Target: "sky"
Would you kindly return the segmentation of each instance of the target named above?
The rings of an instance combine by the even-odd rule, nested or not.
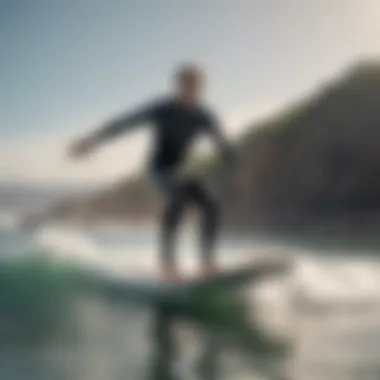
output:
[[[380,2],[376,0],[57,0],[0,0],[0,46],[1,52],[0,89],[0,180],[72,183],[105,183],[145,167],[144,153],[149,149],[149,135],[141,131],[111,143],[98,151],[91,159],[80,163],[70,162],[65,155],[65,148],[70,140],[100,126],[110,117],[134,107],[148,99],[170,90],[170,71],[179,63],[187,61],[199,62],[208,74],[207,100],[221,115],[228,136],[237,136],[249,122],[274,112],[282,106],[311,92],[322,82],[330,80],[359,60],[367,58],[380,58]]]

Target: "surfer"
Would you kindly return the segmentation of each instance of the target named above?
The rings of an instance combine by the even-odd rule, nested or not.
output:
[[[216,268],[214,251],[219,222],[219,204],[213,196],[199,180],[184,176],[182,166],[186,154],[195,137],[205,134],[210,135],[220,149],[224,164],[232,163],[232,151],[227,141],[224,137],[216,117],[202,102],[202,95],[205,79],[202,70],[194,64],[184,64],[175,73],[175,90],[172,96],[160,99],[131,113],[127,113],[107,123],[93,133],[74,142],[70,147],[72,157],[79,158],[89,154],[102,143],[134,128],[144,124],[152,126],[155,139],[153,153],[149,164],[151,178],[159,191],[164,197],[165,205],[161,220],[162,232],[160,255],[163,275],[168,281],[180,279],[174,257],[176,233],[183,213],[187,206],[194,205],[200,210],[202,216],[201,227],[201,244],[202,266],[204,273],[208,275],[215,272]]]

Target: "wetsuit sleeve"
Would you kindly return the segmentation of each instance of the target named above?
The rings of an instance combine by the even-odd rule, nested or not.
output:
[[[222,158],[224,162],[230,165],[234,164],[235,160],[235,155],[231,145],[226,138],[221,128],[221,124],[216,116],[208,112],[205,116],[205,125],[206,131],[216,143],[220,151]]]
[[[105,141],[116,137],[125,132],[127,132],[138,126],[147,122],[153,121],[156,115],[159,106],[157,104],[143,107],[133,112],[122,115],[112,120],[104,125],[89,137],[92,144],[97,145]]]

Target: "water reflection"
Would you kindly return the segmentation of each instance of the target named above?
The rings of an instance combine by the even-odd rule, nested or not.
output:
[[[176,368],[177,356],[179,349],[179,343],[176,339],[174,326],[176,322],[174,316],[164,308],[158,308],[155,312],[153,334],[153,354],[151,371],[146,380],[177,380],[181,379],[180,371]],[[214,380],[218,379],[218,359],[221,349],[217,336],[210,331],[208,334],[205,333],[202,340],[202,345],[199,354],[198,362],[193,371],[198,375],[199,380]]]
[[[193,379],[206,380],[241,379],[247,376],[254,379],[259,376],[267,378],[281,378],[287,351],[283,345],[270,339],[265,334],[259,325],[256,325],[253,321],[242,318],[242,314],[237,318],[230,319],[225,317],[221,309],[215,320],[203,310],[192,311],[188,308],[185,313],[179,313],[176,308],[159,305],[154,311],[152,322],[152,336],[153,354],[147,380],[182,380]],[[188,359],[191,355],[180,355],[182,350],[189,343],[189,339],[181,339],[180,328],[177,327],[187,328],[196,342],[195,347],[195,354],[192,361]],[[192,363],[188,369],[180,365],[183,356]],[[241,294],[236,292],[233,299],[240,298]],[[234,309],[233,314],[238,315],[240,310]]]
[[[163,308],[158,308],[154,313],[152,333],[153,353],[151,369],[151,373],[148,373],[147,380],[173,380],[177,378],[174,364],[175,364],[177,348],[172,326],[174,322],[172,316]]]

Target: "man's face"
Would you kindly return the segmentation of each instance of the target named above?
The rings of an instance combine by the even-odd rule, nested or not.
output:
[[[202,74],[199,70],[192,69],[179,74],[178,79],[178,89],[179,95],[183,98],[188,101],[197,101],[201,97],[204,87],[204,79]]]

